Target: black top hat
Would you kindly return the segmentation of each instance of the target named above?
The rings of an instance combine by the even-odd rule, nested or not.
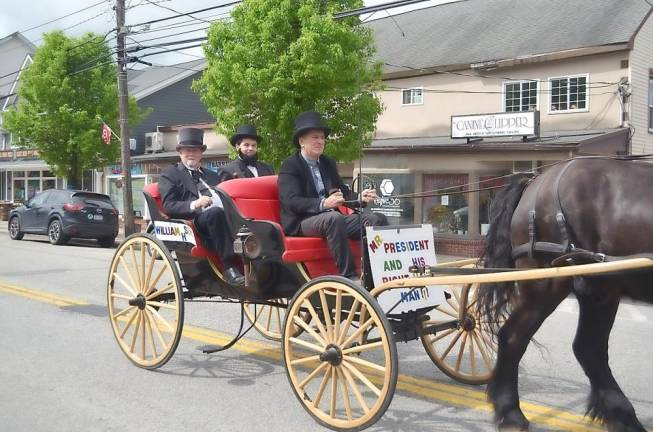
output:
[[[322,130],[327,138],[330,133],[330,128],[326,124],[320,113],[311,111],[300,113],[295,119],[295,130],[293,138],[294,144],[299,148],[299,137],[311,130]]]
[[[206,149],[206,145],[203,144],[203,130],[196,128],[185,128],[178,131],[178,144],[176,148],[178,152],[182,148],[199,148],[203,151],[207,150]]]
[[[240,125],[237,129],[235,133],[230,139],[231,144],[234,146],[243,138],[251,138],[255,139],[258,144],[261,140],[261,137],[257,133],[255,126],[249,124]]]

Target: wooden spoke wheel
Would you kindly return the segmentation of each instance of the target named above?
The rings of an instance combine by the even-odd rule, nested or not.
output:
[[[447,291],[451,296],[446,303],[429,312],[429,320],[424,322],[423,326],[428,326],[452,323],[452,328],[442,330],[435,334],[426,334],[421,337],[425,349],[431,359],[442,372],[457,381],[469,384],[477,385],[486,384],[491,377],[495,365],[497,346],[493,335],[489,333],[486,323],[482,323],[476,306],[476,296],[478,284],[451,286]]]
[[[346,279],[332,276],[314,279],[302,287],[291,301],[284,325],[283,347],[284,361],[290,383],[297,398],[307,411],[321,424],[334,430],[349,431],[361,430],[375,423],[386,411],[394,394],[398,372],[396,347],[392,330],[387,319],[377,302],[367,291]],[[303,313],[308,313],[311,318],[310,326],[302,319]],[[294,326],[300,326],[304,331],[298,335],[293,335]],[[362,334],[366,335],[364,344],[359,342]]]
[[[279,304],[281,306],[254,304],[249,303],[245,304],[245,314],[249,321],[254,324],[254,328],[264,337],[271,340],[278,341],[282,341],[282,330],[287,311],[288,300],[284,298],[270,300],[270,302]],[[303,319],[307,324],[310,320],[310,315],[304,312]],[[295,335],[303,331],[301,327],[295,326]]]
[[[166,363],[174,353],[179,342],[183,328],[184,308],[182,287],[176,265],[169,251],[159,240],[148,234],[134,234],[119,245],[113,257],[108,278],[107,293],[109,316],[114,334],[124,354],[137,366],[148,369],[155,369]]]

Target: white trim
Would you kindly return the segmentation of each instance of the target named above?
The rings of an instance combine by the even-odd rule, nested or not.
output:
[[[9,92],[9,94],[10,94],[14,93],[15,87],[16,87],[22,73],[28,61],[30,62],[30,65],[33,61],[31,56],[32,55],[28,53],[25,58],[20,68]],[[7,97],[3,105],[2,111],[6,111],[7,104],[8,104],[10,99],[16,100],[15,99],[16,94],[14,97]]]
[[[401,106],[414,106],[423,105],[424,103],[424,88],[422,87],[410,87],[408,88],[402,88],[401,93]],[[412,91],[415,90],[420,90],[421,92],[421,98],[423,100],[419,103],[410,103],[406,104],[403,100],[404,100],[403,96],[404,92],[409,91],[411,91],[411,99],[412,97]]]
[[[538,111],[540,110],[540,104],[541,96],[540,98],[541,80],[539,79],[533,79],[531,80],[517,80],[505,81],[503,82],[502,105],[502,112],[509,112],[506,109],[506,86],[509,84],[520,84],[520,107],[521,105],[521,84],[524,83],[536,82],[536,106],[535,110]],[[520,110],[521,111],[509,111],[512,112],[525,112]],[[525,111],[530,111],[529,109]]]
[[[548,100],[547,113],[551,115],[565,114],[574,113],[584,113],[590,111],[590,80],[589,73],[581,74],[572,74],[549,77],[547,80],[548,86],[548,93],[549,95]],[[564,79],[577,78],[580,77],[586,77],[585,89],[586,97],[585,101],[586,103],[586,107],[582,109],[551,110],[552,104],[552,88],[551,81],[555,79]],[[569,93],[567,93],[567,104],[570,105],[569,97]]]

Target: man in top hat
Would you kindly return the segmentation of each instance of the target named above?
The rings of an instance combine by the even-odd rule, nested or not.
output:
[[[221,174],[224,173],[225,179],[238,178],[250,178],[270,175],[274,175],[274,171],[271,166],[258,160],[257,148],[262,139],[257,133],[256,128],[252,125],[246,124],[238,127],[235,133],[230,139],[231,144],[234,146],[238,154],[237,159],[228,164],[221,169]]]
[[[210,189],[220,182],[218,173],[201,167],[201,159],[206,147],[203,143],[203,130],[194,128],[186,128],[179,131],[177,148],[180,158],[180,162],[165,169],[160,176],[159,185],[163,206],[168,216],[181,219],[191,219],[198,230],[206,247],[216,253],[225,267],[224,276],[225,281],[233,285],[244,286],[244,277],[235,266],[235,257],[233,249],[233,239],[228,228],[225,214],[218,195]]]
[[[344,183],[338,173],[335,161],[323,154],[326,139],[331,132],[318,112],[303,112],[295,120],[294,143],[298,151],[283,162],[278,179],[279,198],[281,205],[281,224],[286,234],[296,236],[322,237],[326,239],[341,275],[356,281],[357,278],[353,257],[347,239],[361,239],[361,221],[364,226],[387,225],[386,216],[378,213],[364,212],[360,214],[343,215],[336,209],[346,201],[358,199]],[[377,198],[374,188],[361,191],[360,200],[363,206]]]

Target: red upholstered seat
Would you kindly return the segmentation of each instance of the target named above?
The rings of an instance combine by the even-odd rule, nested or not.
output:
[[[277,185],[277,176],[263,176],[265,177],[235,179],[220,183],[218,187],[228,194],[245,217],[260,220],[266,220],[280,224],[280,209]],[[281,258],[286,262],[302,262],[306,264],[312,277],[316,277],[322,274],[337,274],[338,272],[325,239],[314,237],[296,237],[283,235],[285,252]],[[361,250],[360,241],[350,241],[350,246],[357,262],[360,262]]]

